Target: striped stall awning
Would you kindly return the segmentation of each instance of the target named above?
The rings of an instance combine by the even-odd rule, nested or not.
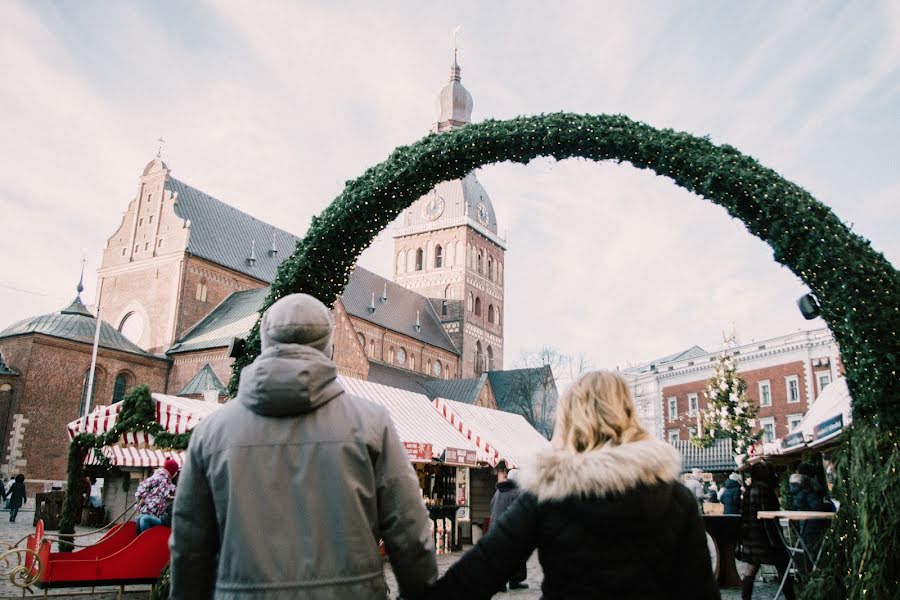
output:
[[[204,418],[219,408],[220,404],[206,401],[159,394],[152,394],[152,398],[155,404],[156,420],[167,431],[174,434],[184,433],[190,430]],[[119,402],[111,405],[98,407],[86,416],[69,423],[67,427],[70,439],[81,433],[103,434],[112,429],[118,418],[123,402]]]
[[[462,435],[436,413],[425,395],[349,377],[339,376],[338,379],[346,391],[350,394],[383,406],[389,413],[400,438],[405,443],[422,443],[431,444],[433,457],[439,459],[447,448],[453,448],[474,451],[479,462],[490,463],[490,456]]]
[[[105,447],[101,449],[102,454],[110,461],[111,465],[119,467],[150,468],[161,467],[165,461],[170,458],[176,461],[180,468],[184,463],[184,451],[161,450],[150,448],[142,448],[134,446],[122,446],[116,445]],[[99,465],[100,462],[93,451],[88,453],[84,461],[84,465]]]
[[[439,415],[464,436],[490,457],[490,465],[496,465],[502,458],[510,467],[518,467],[529,457],[541,449],[549,446],[549,441],[533,428],[523,416],[507,412],[440,398],[435,398],[433,405]]]

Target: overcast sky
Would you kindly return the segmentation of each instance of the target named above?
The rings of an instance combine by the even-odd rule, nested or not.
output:
[[[679,129],[734,145],[810,191],[897,265],[900,247],[900,2],[393,2],[6,2],[0,11],[0,329],[21,318],[59,309],[73,297],[83,247],[88,253],[87,301],[92,301],[101,248],[115,230],[160,136],[165,138],[164,158],[175,176],[255,216],[300,235],[351,179],[387,157],[393,148],[424,136],[435,118],[435,97],[448,78],[452,30],[458,26],[463,83],[474,97],[473,121],[555,111],[621,113],[658,127]],[[622,165],[537,160],[526,166],[496,165],[478,171],[510,243],[506,258],[506,366],[513,366],[521,350],[551,344],[568,353],[587,353],[598,366],[615,366],[668,354],[696,344],[713,350],[732,323],[745,343],[825,324],[802,320],[794,301],[806,291],[800,280],[772,260],[770,249],[719,208],[654,175]],[[392,239],[384,233],[359,264],[390,277]]]

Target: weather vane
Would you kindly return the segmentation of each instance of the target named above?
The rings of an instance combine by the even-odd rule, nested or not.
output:
[[[163,146],[165,142],[164,138],[160,137],[157,141],[158,142],[158,146],[156,154],[156,159],[161,159],[161,155],[163,147]]]
[[[461,30],[461,24],[453,30],[452,35],[452,44],[455,57],[458,50],[458,36]]]

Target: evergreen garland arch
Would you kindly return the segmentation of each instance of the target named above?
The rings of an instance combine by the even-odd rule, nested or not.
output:
[[[890,598],[900,584],[900,544],[894,532],[900,529],[900,477],[895,476],[900,457],[900,378],[897,371],[900,352],[900,276],[891,263],[862,237],[853,233],[832,211],[805,190],[728,145],[715,145],[707,138],[667,129],[657,129],[621,115],[585,115],[558,113],[503,120],[489,120],[444,133],[430,135],[411,145],[397,148],[387,159],[346,184],[340,195],[316,218],[291,256],[282,263],[263,307],[290,293],[307,292],[331,306],[341,294],[359,255],[400,212],[442,181],[460,178],[476,168],[503,161],[524,163],[541,156],[623,162],[649,170],[722,207],[773,249],[773,258],[803,280],[818,299],[822,316],[838,341],[853,402],[854,424],[836,462],[843,467],[835,492],[844,505],[832,527],[822,567],[804,592],[805,598]],[[257,322],[235,364],[229,391],[236,392],[240,370],[259,354],[260,341]]]

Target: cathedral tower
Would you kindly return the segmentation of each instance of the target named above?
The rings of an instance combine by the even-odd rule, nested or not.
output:
[[[462,353],[460,378],[474,377],[486,370],[503,369],[503,331],[505,242],[498,234],[496,215],[490,197],[472,172],[462,178],[441,183],[405,210],[395,233],[394,272],[396,282],[431,299],[449,335]],[[462,127],[471,122],[472,96],[461,83],[461,70],[454,55],[449,81],[437,98],[438,118],[431,131],[438,133]]]

